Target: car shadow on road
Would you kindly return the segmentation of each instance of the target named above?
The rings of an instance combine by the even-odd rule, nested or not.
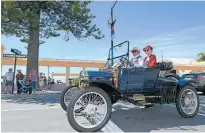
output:
[[[28,94],[19,94],[21,95],[16,94],[12,95],[8,94],[1,95],[1,100],[8,103],[12,103],[25,104],[39,104],[41,105],[50,104],[60,103],[60,97],[61,93],[35,93],[30,95]],[[53,105],[49,105],[51,106]]]
[[[171,131],[181,130],[186,131],[198,131],[198,129],[196,129],[192,126],[196,126],[205,125],[205,112],[202,112],[205,108],[201,108],[199,112],[199,113],[203,115],[197,115],[193,118],[189,119],[186,119],[179,115],[177,110],[175,107],[171,107],[167,105],[157,105],[153,107],[149,108],[142,108],[134,107],[134,104],[132,108],[128,107],[127,108],[127,104],[115,104],[117,105],[113,105],[113,109],[112,118],[111,117],[112,122],[116,124],[122,131],[127,132],[143,132],[158,131],[162,130]],[[202,128],[201,131],[203,130]]]

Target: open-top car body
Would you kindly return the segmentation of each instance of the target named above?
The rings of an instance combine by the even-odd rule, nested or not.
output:
[[[147,108],[152,106],[157,103],[162,104],[172,103],[176,103],[177,109],[180,115],[186,118],[190,118],[194,117],[197,113],[199,108],[199,98],[197,93],[195,89],[191,84],[186,84],[182,85],[177,84],[178,80],[178,76],[172,71],[173,67],[172,63],[170,62],[165,63],[165,62],[158,63],[156,68],[133,68],[129,67],[129,41],[124,42],[115,46],[116,47],[120,47],[123,45],[127,45],[127,53],[113,58],[109,58],[103,70],[99,71],[81,71],[80,74],[79,86],[70,87],[70,90],[75,88],[76,91],[71,96],[68,104],[66,105],[68,121],[73,128],[78,131],[87,132],[99,131],[101,129],[106,125],[110,118],[112,109],[112,104],[114,104],[117,100],[122,99],[127,101],[135,105],[139,106],[143,106]],[[110,65],[110,61],[111,62],[116,59],[120,61],[114,65]],[[167,70],[170,73],[166,73]]]

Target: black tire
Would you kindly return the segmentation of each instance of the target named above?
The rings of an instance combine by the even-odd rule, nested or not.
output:
[[[169,75],[165,75],[166,78],[173,78],[179,81],[180,80],[180,76],[179,76],[175,74],[171,74]]]
[[[107,93],[103,90],[101,88],[95,87],[89,87],[83,90],[81,90],[77,93],[76,94],[74,98],[70,100],[69,107],[67,111],[67,117],[68,121],[73,129],[74,129],[79,132],[93,132],[100,131],[108,122],[111,116],[112,106],[111,100]],[[79,98],[83,95],[87,93],[91,93],[90,92],[98,93],[99,94],[104,98],[107,103],[107,113],[104,120],[97,126],[92,128],[85,128],[79,125],[75,120],[73,114],[75,104]]]
[[[197,92],[195,88],[189,85],[187,85],[182,88],[180,88],[180,89],[177,96],[176,103],[176,107],[180,115],[185,118],[193,118],[198,112],[199,108],[199,104],[200,100],[199,102],[199,97]],[[184,91],[187,90],[188,89],[195,93],[195,94],[197,98],[196,100],[197,100],[196,110],[191,114],[189,114],[185,113],[182,109],[182,106],[180,100],[181,102],[181,96]]]
[[[32,94],[32,88],[29,88],[29,94]]]
[[[67,106],[64,101],[65,95],[67,92],[67,90],[68,92],[71,88],[76,87],[79,89],[77,86],[68,86],[62,91],[60,99],[61,108],[62,106],[63,110],[67,111]]]

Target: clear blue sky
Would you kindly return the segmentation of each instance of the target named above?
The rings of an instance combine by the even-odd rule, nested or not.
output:
[[[136,1],[130,2],[125,2],[121,1],[116,4],[114,11],[114,16],[116,19],[114,44],[116,44],[126,40],[129,40],[131,44],[131,48],[135,46],[141,49],[148,44],[152,45],[154,48],[154,52],[159,59],[161,54],[160,51],[163,50],[164,56],[166,58],[196,58],[197,53],[205,50],[205,19],[204,15],[205,11],[205,2],[157,2],[140,2]],[[106,60],[110,46],[110,29],[107,22],[110,17],[110,8],[114,2],[108,1],[110,2],[94,2],[88,6],[91,8],[91,13],[96,16],[95,20],[93,21],[101,30],[105,36],[105,38],[101,40],[95,40],[91,38],[81,41],[74,38],[67,42],[63,38],[63,36],[56,38],[51,38],[47,40],[45,44],[40,47],[40,58],[53,58],[74,59],[91,60],[89,59],[98,60]],[[2,42],[7,48],[6,52],[10,52],[10,48],[17,48],[25,53],[26,53],[26,49],[23,47],[27,45],[20,42],[18,38],[12,37],[7,38],[4,36],[2,36]],[[143,51],[141,55],[144,55]]]

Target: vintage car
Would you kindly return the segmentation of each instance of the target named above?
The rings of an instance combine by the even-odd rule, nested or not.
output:
[[[70,124],[76,131],[83,132],[92,132],[99,131],[106,125],[109,120],[111,116],[112,108],[112,104],[116,103],[120,99],[127,101],[137,106],[143,106],[147,108],[154,106],[154,104],[164,104],[175,103],[179,114],[185,118],[190,118],[194,117],[197,113],[199,109],[199,97],[197,92],[191,84],[177,85],[178,79],[172,77],[178,77],[175,73],[171,73],[165,74],[164,70],[165,71],[169,71],[173,69],[173,66],[171,62],[165,63],[166,62],[158,63],[157,68],[133,68],[129,67],[129,43],[130,42],[126,41],[113,47],[120,47],[123,45],[127,45],[127,53],[113,58],[109,58],[103,70],[99,71],[81,71],[80,74],[79,86],[71,86],[65,89],[61,96],[61,104],[64,109],[67,110],[67,117]],[[108,65],[115,59],[119,59],[119,61],[115,66]],[[66,92],[69,96],[68,103],[65,102]]]
[[[128,58],[125,60],[129,60],[129,43],[130,42],[126,41],[114,46],[114,49],[116,49],[120,47],[123,47],[124,50],[125,49],[127,50],[122,54],[112,59],[109,58],[110,56],[111,49],[110,47],[109,51],[108,60],[106,64],[104,65],[103,70],[97,72],[97,73],[100,74],[104,73],[101,71],[110,72],[114,72],[113,74],[115,82],[117,82],[116,77],[117,73],[116,68],[111,65],[111,62],[117,59],[119,63],[120,62],[124,60],[124,58]],[[61,94],[60,100],[61,106],[66,112],[67,110],[67,105],[69,105],[70,98],[71,99],[72,99],[75,93],[81,89],[83,88],[78,86],[83,83],[83,80],[81,78],[80,82],[77,80],[75,80],[72,78],[69,79],[69,86],[66,87]],[[170,65],[169,67],[173,68],[172,63],[168,63],[160,62],[162,63],[158,63],[158,65],[161,69],[160,70],[159,76],[162,77],[170,78],[176,81],[178,81],[180,78],[181,77],[176,74],[176,70],[170,69],[163,69],[168,67],[164,66],[168,64]],[[96,72],[96,71],[83,71],[80,73],[86,73],[86,72],[90,74],[92,73],[96,73]],[[99,75],[94,75],[94,76],[98,76]],[[118,60],[119,58],[120,60],[120,61]],[[124,47],[122,46],[126,46]],[[80,83],[77,83],[78,82]]]

